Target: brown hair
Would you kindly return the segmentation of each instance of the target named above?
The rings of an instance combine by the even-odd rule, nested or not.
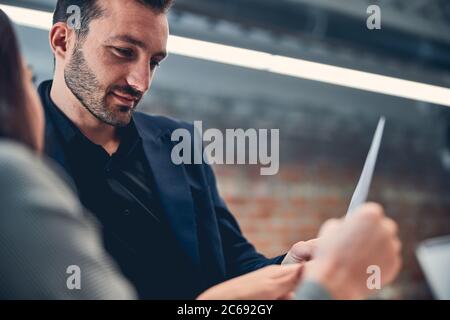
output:
[[[22,62],[17,41],[13,27],[7,15],[0,9],[0,104],[0,137],[12,139],[23,143],[36,150],[35,141],[31,127],[26,105],[24,84],[23,79],[23,69]]]

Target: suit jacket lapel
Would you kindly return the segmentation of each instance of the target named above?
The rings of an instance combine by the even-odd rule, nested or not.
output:
[[[170,135],[170,131],[163,131],[148,118],[136,113],[134,117],[136,127],[143,141],[143,145],[146,156],[153,173],[158,191],[164,211],[167,214],[169,223],[182,247],[193,260],[196,265],[200,264],[196,218],[190,189],[183,166],[174,165],[171,159],[171,153],[173,144]]]

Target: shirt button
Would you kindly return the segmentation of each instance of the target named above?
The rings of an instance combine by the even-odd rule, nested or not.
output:
[[[125,209],[123,212],[123,213],[125,216],[129,216],[130,214],[130,210],[129,209]]]

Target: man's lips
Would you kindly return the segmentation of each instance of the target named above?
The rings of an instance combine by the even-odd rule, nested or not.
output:
[[[118,93],[115,92],[111,92],[112,96],[118,100],[122,103],[131,107],[139,100],[132,96]]]

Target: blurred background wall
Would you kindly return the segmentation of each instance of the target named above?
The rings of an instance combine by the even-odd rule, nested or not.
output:
[[[286,252],[294,242],[315,237],[322,222],[331,217],[340,217],[345,213],[362,168],[378,118],[384,114],[387,120],[385,134],[369,199],[383,203],[388,214],[398,222],[404,246],[404,265],[399,279],[376,296],[383,298],[432,298],[414,255],[415,248],[421,240],[436,236],[450,234],[450,145],[449,137],[450,109],[446,107],[233,66],[175,55],[171,55],[158,71],[152,89],[141,106],[141,110],[191,121],[202,120],[205,127],[218,128],[280,128],[280,172],[274,176],[260,176],[258,166],[219,165],[215,167],[221,192],[240,223],[245,234],[262,253],[271,256]],[[383,1],[347,0],[178,0],[170,15],[172,34],[407,79],[450,88],[450,2],[446,0],[387,0]],[[52,61],[46,31],[17,26],[22,48],[39,81],[52,77]],[[382,11],[382,30],[371,31],[366,28],[367,8],[371,4],[378,4]],[[51,11],[55,2],[51,0],[0,2]]]

